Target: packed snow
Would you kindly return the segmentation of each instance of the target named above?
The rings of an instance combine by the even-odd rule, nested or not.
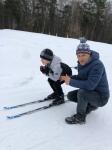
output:
[[[27,102],[30,102],[35,100],[42,99],[52,92],[47,82],[47,78],[39,71],[41,63],[40,60],[40,53],[44,48],[48,48],[52,49],[57,56],[61,57],[62,61],[66,63],[72,67],[77,65],[77,59],[75,53],[76,48],[79,43],[79,40],[74,39],[57,37],[48,35],[19,31],[8,30],[0,30],[0,150],[100,150],[112,150],[112,96],[112,45],[98,42],[88,41],[92,50],[97,50],[100,54],[100,58],[105,65],[109,82],[110,91],[111,95],[108,104],[104,107],[100,108],[96,111],[87,116],[86,124],[82,125],[69,125],[65,123],[64,118],[71,115],[76,112],[76,104],[71,102],[55,107],[32,114],[11,120],[9,120],[5,117],[8,115],[12,115],[34,109],[44,105],[46,105],[51,102],[47,102],[39,104],[35,104],[11,110],[4,110],[3,107],[6,106],[10,106]],[[69,86],[63,85],[64,90],[65,94],[69,91],[75,89]],[[74,75],[78,72],[74,69]]]

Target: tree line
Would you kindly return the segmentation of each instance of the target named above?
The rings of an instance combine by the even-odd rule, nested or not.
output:
[[[2,29],[6,28],[20,30],[27,31],[36,32],[54,35],[65,37],[68,37],[77,38],[81,36],[85,36],[87,39],[92,40],[110,43],[112,43],[112,2],[110,2],[106,0],[73,0],[69,2],[62,0],[12,0],[0,0],[0,29]]]

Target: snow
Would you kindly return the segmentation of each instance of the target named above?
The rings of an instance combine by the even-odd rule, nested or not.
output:
[[[111,90],[112,88],[112,80],[111,76],[112,72],[112,45],[97,42],[89,41],[88,42],[93,50],[100,52],[100,57],[104,64],[106,68],[108,78],[110,87],[111,96],[108,103],[105,107],[100,108],[96,111],[87,116],[87,120],[86,124],[82,125],[69,125],[64,122],[65,117],[69,116],[75,113],[76,109],[76,104],[70,102],[63,105],[46,110],[34,113],[34,114],[11,120],[6,119],[6,116],[14,114],[19,113],[32,109],[37,108],[45,104],[36,104],[12,110],[3,110],[4,106],[14,105],[35,100],[42,99],[51,92],[51,90],[47,82],[47,78],[41,74],[39,70],[40,62],[40,52],[45,48],[49,48],[53,50],[55,54],[61,57],[63,61],[71,66],[75,66],[77,63],[75,52],[75,50],[79,42],[77,39],[62,38],[48,35],[32,33],[25,32],[21,31],[7,30],[0,30],[0,150],[75,150],[100,150],[112,150],[112,141],[111,143],[112,135],[112,104],[111,100],[112,94]],[[63,85],[65,93],[69,91],[74,89],[69,86]],[[50,102],[46,102],[45,105],[49,103]],[[75,70],[74,73],[78,73]]]

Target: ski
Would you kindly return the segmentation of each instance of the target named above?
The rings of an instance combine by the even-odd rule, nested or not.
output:
[[[48,101],[50,100],[41,99],[43,100],[30,101],[32,102],[30,102],[21,104],[12,106],[6,106],[2,108],[6,109],[9,110],[9,109],[13,109],[25,106],[34,104],[43,102]],[[52,100],[54,99],[49,99]]]
[[[39,100],[33,101],[26,103],[20,104],[12,106],[6,106],[2,108],[8,110],[17,108],[26,106],[38,103],[41,103],[46,101],[55,100],[53,99],[48,100],[50,99],[43,99]],[[66,96],[66,95],[65,94],[65,96]]]
[[[60,106],[58,105],[51,104],[44,106],[31,110],[18,114],[9,116],[7,116],[7,119],[13,119],[21,117],[27,115],[32,114],[36,112],[48,109],[55,106]],[[69,101],[65,101],[65,103],[67,102]],[[64,104],[64,103],[63,102],[63,104]]]

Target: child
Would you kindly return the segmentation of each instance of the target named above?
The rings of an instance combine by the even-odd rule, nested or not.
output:
[[[47,96],[45,99],[46,100],[54,99],[53,102],[54,105],[58,105],[64,103],[64,95],[63,90],[61,86],[61,85],[65,82],[61,80],[61,76],[66,74],[71,77],[72,75],[72,71],[70,67],[66,64],[62,63],[60,58],[54,55],[52,50],[48,49],[44,49],[40,54],[41,61],[43,65],[44,66],[40,66],[40,71],[47,76],[48,76],[48,82],[51,87],[53,91],[53,93]]]

